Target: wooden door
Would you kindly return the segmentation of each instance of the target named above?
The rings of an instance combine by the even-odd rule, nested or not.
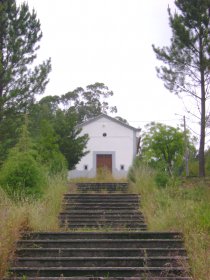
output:
[[[108,154],[98,154],[96,157],[96,161],[97,171],[100,170],[108,170],[111,174],[112,172],[112,155]]]

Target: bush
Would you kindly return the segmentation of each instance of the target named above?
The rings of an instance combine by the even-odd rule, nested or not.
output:
[[[169,181],[169,177],[168,174],[167,174],[164,172],[160,172],[156,174],[155,179],[155,183],[156,183],[158,187],[166,187],[166,185],[167,185]]]
[[[141,167],[142,164],[143,166],[141,159],[138,157],[136,157],[133,162],[133,163],[128,172],[128,178],[130,181],[135,183],[136,181],[136,175],[135,177],[136,173],[135,175],[136,170],[140,169]]]
[[[59,152],[54,152],[52,156],[51,154],[51,158],[49,162],[48,163],[49,174],[52,175],[62,174],[66,176],[67,170],[67,161],[63,155]]]
[[[46,183],[43,170],[41,166],[36,162],[32,155],[25,153],[21,153],[17,152],[10,155],[3,165],[1,170],[0,179],[0,184],[10,196],[16,197],[18,194],[22,196],[23,195],[31,195],[40,196],[44,185]]]
[[[189,161],[189,175],[192,177],[197,177],[198,175],[199,165],[198,160],[193,160]]]

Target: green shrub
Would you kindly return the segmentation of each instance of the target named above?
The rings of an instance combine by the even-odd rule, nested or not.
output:
[[[169,181],[169,177],[168,174],[167,174],[164,172],[158,172],[155,177],[155,183],[156,183],[158,187],[166,187]]]
[[[49,174],[51,175],[55,175],[60,174],[66,175],[67,171],[67,162],[64,156],[59,152],[55,152],[51,155],[51,159],[48,163]]]
[[[26,153],[22,153],[16,152],[18,153],[11,154],[5,162],[2,167],[0,177],[0,184],[10,196],[25,195],[31,195],[40,196],[42,192],[42,189],[46,182],[45,181],[44,173],[42,168],[35,160],[32,155]]]
[[[199,164],[197,160],[193,160],[189,161],[189,175],[193,177],[194,177],[198,176]]]
[[[142,164],[141,159],[138,157],[136,157],[133,162],[133,163],[128,172],[128,179],[132,182],[136,182],[136,173],[135,175],[136,170],[140,169]]]

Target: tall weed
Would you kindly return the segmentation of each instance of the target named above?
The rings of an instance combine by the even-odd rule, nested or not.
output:
[[[95,177],[89,178],[84,177],[78,178],[74,178],[70,179],[70,182],[76,183],[79,182],[87,182],[92,183],[99,182],[101,183],[106,182],[104,183],[111,182],[127,182],[127,178],[125,177],[121,177],[123,178],[116,179],[108,169],[104,168],[100,169],[99,169]]]
[[[68,188],[66,180],[59,176],[48,178],[48,182],[45,188],[45,191],[42,197],[38,200],[31,197],[27,198],[28,197],[20,198],[19,196],[13,201],[4,190],[0,188],[0,219],[1,223],[0,234],[0,279],[2,279],[8,267],[8,263],[13,257],[16,242],[19,238],[22,231],[32,230],[35,231],[59,231],[58,219],[58,215],[60,211],[63,195],[63,193],[67,192]]]
[[[155,183],[155,172],[146,166],[140,165],[132,171],[135,177],[135,183],[132,183],[133,190],[141,195],[141,206],[148,224],[149,230],[156,231],[178,231],[183,232],[186,247],[190,260],[190,264],[193,277],[197,280],[205,280],[209,279],[210,271],[210,190],[209,186],[201,181],[196,181],[196,184],[189,183],[184,185],[178,182],[176,182],[164,188],[158,187]]]

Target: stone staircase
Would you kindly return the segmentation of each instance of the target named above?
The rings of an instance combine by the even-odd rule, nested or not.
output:
[[[105,183],[78,183],[77,186],[77,190],[80,192],[86,193],[87,192],[95,192],[99,193],[104,191],[106,192],[113,193],[120,192],[127,193],[128,189],[128,184],[126,183],[116,183],[109,182]]]
[[[96,189],[97,184],[93,184],[93,190],[90,183],[87,187],[84,183],[78,185],[79,193],[64,195],[63,205],[63,209],[59,216],[60,223],[62,232],[31,232],[24,235],[22,239],[18,241],[17,248],[16,257],[10,269],[10,276],[6,279],[27,280],[88,280],[112,280],[116,279],[121,280],[138,280],[142,279],[159,280],[187,280],[191,279],[188,275],[188,261],[181,234],[174,232],[152,232],[146,231],[146,227],[143,216],[139,209],[139,199],[138,195],[126,193],[128,189],[127,183],[122,185],[106,184],[100,184],[101,188]]]
[[[146,230],[146,226],[143,215],[139,210],[139,199],[138,195],[134,194],[123,194],[116,193],[112,194],[66,194],[64,197],[63,210],[60,214],[60,223],[61,227],[73,229],[90,229],[92,228],[97,229],[124,230],[126,229],[131,230]]]

